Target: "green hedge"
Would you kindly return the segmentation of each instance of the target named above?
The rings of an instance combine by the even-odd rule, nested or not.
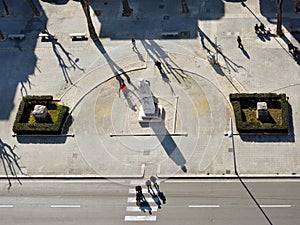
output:
[[[234,111],[237,129],[241,133],[288,133],[289,129],[289,120],[288,103],[286,100],[286,94],[266,93],[251,93],[253,94],[245,93],[239,93],[237,94],[230,94],[230,101],[233,107]],[[242,110],[241,101],[247,101],[247,100],[256,102],[265,101],[280,100],[281,106],[282,124],[273,123],[251,122],[247,122],[243,120],[243,114]]]
[[[46,105],[52,102],[53,101],[53,97],[48,95],[44,96],[29,96],[23,97],[23,98],[19,106],[19,107],[13,127],[13,132],[17,134],[60,134],[62,129],[62,127],[67,116],[69,111],[69,107],[65,106],[62,106],[59,112],[57,122],[55,123],[43,123],[29,124],[28,121],[27,115],[30,110],[29,108],[33,105],[39,104]]]

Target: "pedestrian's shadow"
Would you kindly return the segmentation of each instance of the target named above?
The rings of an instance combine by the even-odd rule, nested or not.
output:
[[[241,49],[242,53],[246,56],[246,58],[250,59],[250,55],[248,53],[243,46]]]
[[[160,123],[156,122],[158,123],[152,122],[154,123],[150,123],[149,125],[152,129],[156,135],[165,151],[170,158],[171,159],[172,159],[175,164],[181,167],[181,170],[186,173],[187,171],[187,169],[185,165],[186,163],[186,161],[180,150],[172,137],[162,122]]]
[[[18,179],[17,174],[17,170],[22,174],[23,174],[21,169],[18,163],[19,157],[14,151],[16,147],[16,146],[11,147],[11,146],[6,143],[4,143],[0,138],[0,156],[5,174],[7,178],[8,182],[8,190],[10,189],[12,185],[11,180],[11,176],[16,178],[20,185],[21,184],[22,184],[20,180]]]
[[[152,212],[152,209],[148,201],[144,198],[140,203],[140,207],[139,205],[141,211],[145,212],[148,211],[151,216]]]
[[[151,185],[151,181],[150,183],[151,180],[157,192],[158,197],[160,198],[164,205],[165,203],[166,205],[166,197],[162,191],[161,191],[159,186],[157,182],[156,183],[156,178],[155,176],[151,176],[150,179],[150,181],[148,180],[146,183],[146,186],[150,188]]]

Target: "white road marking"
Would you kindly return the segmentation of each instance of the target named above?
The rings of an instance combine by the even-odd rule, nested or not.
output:
[[[156,221],[156,216],[125,216],[125,219],[123,220],[128,221]]]
[[[13,205],[0,205],[0,208],[13,208]]]
[[[180,180],[167,180],[163,181],[166,183],[240,183],[240,179],[239,181],[238,178],[226,179],[207,179],[207,180],[199,178],[198,180],[192,180],[188,179]],[[276,183],[281,182],[288,183],[286,182],[295,183],[299,183],[300,181],[296,179],[254,179],[256,178],[252,179],[242,178],[242,180],[246,183]]]
[[[129,193],[131,194],[136,193],[136,191],[133,187],[132,189],[129,189]],[[144,193],[148,193],[148,189],[142,189],[143,194]]]
[[[136,202],[136,198],[134,197],[129,197],[127,201],[129,203]],[[154,200],[151,198],[146,198],[147,202],[152,203],[154,203]]]
[[[51,205],[51,208],[79,208],[82,206],[78,205]]]
[[[126,209],[126,211],[131,212],[138,212],[142,210],[137,206],[127,206]],[[156,212],[158,210],[158,206],[151,206],[152,212]]]
[[[260,207],[267,208],[289,208],[292,206],[290,205],[260,205]]]
[[[131,180],[130,183],[130,185],[135,185],[133,186],[141,185],[141,186],[146,184],[146,181],[148,180]],[[156,182],[159,186],[160,182],[159,179],[158,181],[157,179]]]
[[[218,208],[221,206],[219,205],[190,205],[187,207],[192,208]]]

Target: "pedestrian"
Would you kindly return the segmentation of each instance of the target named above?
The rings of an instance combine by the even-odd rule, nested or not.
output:
[[[259,27],[257,23],[254,28],[255,29],[255,33],[258,34],[259,32]]]
[[[136,43],[134,38],[131,39],[132,43],[132,48],[133,50],[138,49],[136,47]]]
[[[298,54],[298,48],[295,46],[294,46],[292,54],[295,60],[297,60]]]
[[[238,44],[238,48],[242,48],[241,49],[243,48],[242,41],[240,36],[238,36],[237,39]]]
[[[157,61],[156,60],[155,65],[161,72],[162,69],[161,62]]]
[[[260,23],[260,30],[263,32],[265,32],[265,25],[262,23]]]
[[[294,48],[293,44],[290,42],[288,42],[288,46],[289,52],[292,52],[293,48]]]

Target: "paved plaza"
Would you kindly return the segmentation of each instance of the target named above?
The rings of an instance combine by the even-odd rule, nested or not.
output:
[[[13,167],[17,176],[36,177],[147,177],[155,175],[161,178],[175,177],[196,177],[235,176],[235,161],[238,174],[245,176],[298,176],[300,172],[300,145],[299,141],[300,125],[300,66],[287,50],[287,40],[300,48],[299,39],[293,31],[300,28],[300,17],[290,7],[293,1],[287,1],[284,10],[284,38],[274,35],[276,24],[274,15],[275,1],[265,4],[258,0],[246,1],[244,6],[238,1],[205,0],[189,2],[190,14],[181,14],[181,5],[175,6],[172,0],[156,1],[129,0],[134,15],[122,18],[122,6],[119,0],[108,1],[96,0],[91,1],[91,15],[102,46],[90,40],[71,41],[69,33],[88,33],[86,20],[79,1],[64,1],[60,4],[51,4],[47,1],[36,1],[38,8],[42,13],[42,17],[33,17],[31,9],[24,0],[21,6],[14,0],[9,3],[10,14],[0,18],[0,29],[4,34],[23,33],[27,36],[22,41],[6,39],[0,41],[1,72],[0,85],[0,140],[4,166],[0,166],[1,176],[12,175]],[[229,93],[255,93],[263,92],[286,93],[289,99],[292,126],[288,135],[239,135],[235,128],[234,114],[229,99]],[[12,127],[20,101],[24,95],[51,95],[70,107],[70,123],[64,136],[12,136]],[[142,79],[149,81],[152,92],[164,109],[164,122],[141,124],[138,120],[141,103],[139,85]],[[254,25],[262,21],[272,34],[258,36],[254,31]],[[55,36],[57,40],[43,40],[37,35],[46,30]],[[175,38],[163,38],[162,33],[175,31],[181,34]],[[237,36],[241,36],[244,48],[239,50],[236,40]],[[226,136],[230,129],[230,117],[233,121],[233,138]],[[163,63],[161,72],[155,65],[155,60]],[[130,43],[133,36],[136,40],[136,49]],[[126,85],[126,91],[120,89],[120,81]]]

